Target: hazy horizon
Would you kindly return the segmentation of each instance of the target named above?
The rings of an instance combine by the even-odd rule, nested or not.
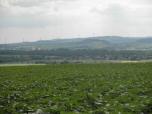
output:
[[[12,42],[8,42],[6,41],[3,43],[0,42],[0,44],[7,44],[22,43],[27,43],[30,42],[28,43],[32,42],[45,41],[62,40],[68,40],[79,39],[83,39],[96,38],[100,38],[101,37],[101,39],[105,37],[109,38],[107,37],[113,37],[115,39],[117,37],[119,37],[123,39],[127,38],[128,39],[141,39],[152,38],[152,36],[117,36],[113,35],[115,36],[92,36],[80,37],[71,37],[67,38],[69,37],[57,38],[45,38],[47,39],[43,38],[41,39],[40,37],[40,39],[29,41],[31,40],[27,41],[23,39],[20,41]]]
[[[126,1],[118,0],[85,0],[0,0],[0,44],[5,43],[14,43],[16,42],[46,40],[68,38],[80,38],[96,36],[136,36],[140,37],[147,36],[152,36],[152,4],[152,0],[124,0]]]

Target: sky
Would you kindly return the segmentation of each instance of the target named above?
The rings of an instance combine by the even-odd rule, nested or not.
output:
[[[152,0],[0,0],[0,43],[9,43],[26,41],[47,40],[51,39],[70,38],[84,37],[95,36],[110,36],[114,35],[121,36],[152,36]]]

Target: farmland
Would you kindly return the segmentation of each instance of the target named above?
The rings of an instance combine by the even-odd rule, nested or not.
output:
[[[21,114],[34,113],[39,109],[48,114],[151,114],[152,112],[152,63],[102,63],[100,64],[60,64],[28,66],[10,66],[0,67],[0,114]]]

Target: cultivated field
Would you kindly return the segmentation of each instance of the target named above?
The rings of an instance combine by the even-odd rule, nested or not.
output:
[[[152,114],[152,63],[102,63],[100,64],[68,64],[28,66],[10,66],[0,67],[0,114],[15,114],[34,113],[38,110],[44,111],[44,114]]]

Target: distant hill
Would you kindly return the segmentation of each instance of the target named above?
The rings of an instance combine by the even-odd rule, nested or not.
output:
[[[8,45],[1,44],[0,46],[0,50],[6,50],[4,49],[11,50],[45,50],[60,49],[60,48],[76,50],[77,49],[96,49],[113,50],[152,50],[152,37],[129,37],[111,36],[101,36],[97,37],[91,37],[85,38],[63,39],[49,40],[45,40],[33,42],[26,42],[20,43],[6,44]]]

